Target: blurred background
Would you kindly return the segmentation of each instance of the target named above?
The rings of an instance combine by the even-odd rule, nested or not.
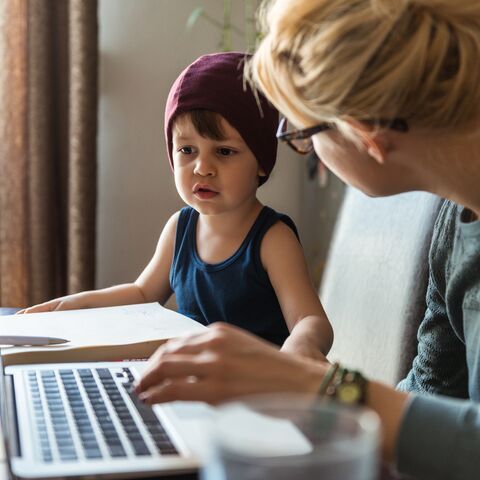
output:
[[[97,288],[134,280],[152,256],[159,235],[166,221],[182,204],[176,192],[166,153],[163,131],[164,106],[170,86],[181,71],[200,55],[221,50],[252,50],[255,37],[253,16],[259,2],[252,0],[58,0],[0,0],[0,19],[2,30],[0,54],[9,73],[0,73],[0,170],[0,298],[2,306],[22,306],[60,295],[89,288]],[[261,201],[293,218],[298,227],[314,283],[319,282],[336,213],[343,194],[343,185],[331,176],[323,189],[308,174],[307,160],[280,144],[277,164],[269,181],[258,190]]]

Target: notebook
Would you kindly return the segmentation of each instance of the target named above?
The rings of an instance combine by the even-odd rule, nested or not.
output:
[[[57,337],[71,340],[68,344],[37,347],[11,347],[5,346],[0,350],[4,365],[56,362],[113,361],[137,359],[146,359],[166,340],[188,334],[203,332],[206,327],[190,318],[163,307],[158,303],[141,304],[79,310],[17,315],[0,316],[0,332],[4,335],[20,335]]]

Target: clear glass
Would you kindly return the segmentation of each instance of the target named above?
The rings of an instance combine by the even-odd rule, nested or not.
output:
[[[219,408],[217,419],[211,431],[211,450],[209,458],[201,472],[201,480],[293,480],[308,479],[331,480],[377,480],[379,472],[379,435],[380,421],[375,412],[364,408],[345,407],[324,403],[302,395],[262,395],[245,398],[240,401],[225,404]]]

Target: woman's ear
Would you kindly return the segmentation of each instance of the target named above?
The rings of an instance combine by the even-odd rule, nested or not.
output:
[[[258,169],[257,174],[259,177],[265,177],[267,176],[264,169],[259,165]]]
[[[381,130],[376,130],[371,126],[353,119],[348,119],[347,122],[351,126],[355,133],[361,140],[368,154],[380,164],[384,164],[389,150],[390,144],[388,137],[385,131]]]

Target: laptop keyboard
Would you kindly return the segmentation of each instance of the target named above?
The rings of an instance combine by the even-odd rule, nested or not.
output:
[[[57,460],[66,461],[76,461],[80,459],[95,460],[106,458],[148,457],[152,455],[179,455],[165,429],[149,405],[142,404],[131,390],[134,378],[129,368],[124,368],[115,374],[122,377],[122,383],[119,388],[109,368],[85,369],[33,370],[27,371],[27,383],[31,397],[37,437],[43,461],[49,463]]]

